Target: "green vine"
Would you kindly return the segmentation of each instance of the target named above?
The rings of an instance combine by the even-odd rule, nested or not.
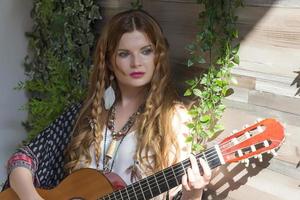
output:
[[[207,73],[198,75],[192,79],[186,81],[188,87],[184,95],[187,96],[193,96],[196,100],[189,112],[193,119],[188,125],[191,131],[191,135],[187,138],[187,142],[192,142],[193,151],[197,152],[204,149],[204,145],[207,140],[213,138],[217,133],[221,132],[224,128],[219,122],[225,109],[225,105],[221,102],[230,92],[230,83],[233,79],[231,75],[231,70],[234,66],[239,64],[239,58],[238,54],[239,46],[235,41],[238,37],[238,31],[236,27],[237,17],[234,13],[236,8],[242,6],[242,0],[198,0],[197,3],[202,4],[205,10],[199,13],[199,30],[197,33],[195,41],[185,47],[191,55],[187,61],[187,66],[190,67],[195,65],[199,65],[207,67]]]
[[[133,0],[131,3],[131,8],[137,10],[142,8],[142,4],[141,0]]]
[[[85,89],[87,86],[88,74],[91,63],[91,58],[90,54],[95,42],[96,31],[93,29],[93,25],[101,18],[98,5],[96,0],[34,0],[31,15],[33,22],[33,31],[25,34],[29,40],[29,49],[30,53],[25,59],[25,68],[27,80],[19,83],[17,89],[24,89],[27,93],[29,98],[28,102],[24,107],[28,112],[28,119],[24,124],[28,131],[28,141],[43,129],[51,122],[69,105],[81,101],[86,92]]]
[[[297,89],[296,93],[295,94],[296,97],[297,95],[300,96],[300,71],[295,71],[293,72],[298,74],[297,75],[293,82],[292,82],[291,86],[295,85]]]

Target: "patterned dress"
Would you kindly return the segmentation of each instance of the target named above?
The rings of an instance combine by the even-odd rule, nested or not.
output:
[[[30,170],[34,178],[34,185],[39,188],[50,189],[56,187],[66,176],[64,169],[64,151],[69,143],[71,138],[71,135],[76,118],[82,105],[78,103],[69,108],[27,145],[20,148],[14,153],[8,161],[7,166],[8,175],[15,167],[24,167]],[[135,181],[144,177],[134,175],[137,171],[133,165],[131,172],[135,178]],[[181,195],[181,191],[179,190],[173,199],[180,199]],[[4,185],[3,190],[9,187],[8,177]],[[179,125],[178,121],[186,121],[184,120],[178,119],[178,116],[182,118],[181,114],[177,115],[176,119],[180,120],[173,123]],[[167,199],[168,194],[162,196]],[[184,147],[183,151],[186,151],[186,147]],[[180,142],[185,141],[181,139]]]

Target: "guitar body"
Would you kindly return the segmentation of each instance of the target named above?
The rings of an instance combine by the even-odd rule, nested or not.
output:
[[[50,190],[37,189],[38,193],[46,200],[56,200],[60,199],[69,200],[95,200],[107,194],[111,193],[115,190],[124,188],[126,185],[124,181],[117,175],[113,173],[102,173],[96,170],[87,168],[78,170],[71,174],[65,179],[56,187]],[[15,200],[19,199],[15,192],[12,189],[8,189],[0,193],[0,199],[11,200]]]

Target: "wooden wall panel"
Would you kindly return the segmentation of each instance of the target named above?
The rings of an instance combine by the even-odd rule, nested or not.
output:
[[[300,14],[299,9],[287,8],[278,8],[258,7],[253,7],[247,6],[238,10],[239,21],[239,27],[241,34],[241,47],[240,51],[241,61],[240,68],[269,74],[291,77],[295,76],[294,71],[300,68]]]
[[[242,128],[242,124],[251,124],[258,117],[262,118],[271,117],[275,118],[286,124],[286,141],[279,150],[277,157],[267,156],[262,164],[254,160],[249,169],[240,164],[233,164],[222,167],[217,171],[217,176],[209,187],[205,199],[228,199],[237,200],[242,199],[246,200],[259,199],[277,200],[282,199],[296,199],[300,193],[299,185],[300,173],[298,166],[300,159],[300,115],[299,111],[300,99],[293,96],[297,88],[289,86],[296,75],[293,71],[300,70],[300,1],[296,0],[245,0],[245,7],[238,10],[238,24],[241,44],[240,53],[241,63],[233,72],[239,83],[235,87],[235,94],[224,101],[228,107],[222,120],[226,129],[213,143],[228,135],[232,130]],[[193,40],[197,29],[196,21],[197,15],[203,8],[192,0],[143,0],[143,7],[159,21],[167,37],[170,44],[173,80],[182,95],[186,86],[184,81],[202,70],[198,68],[192,68],[188,70],[184,63],[187,57],[187,53],[184,46]],[[105,20],[117,12],[130,8],[130,0],[103,0]]]
[[[296,0],[243,0],[244,4],[248,6],[266,7],[283,7],[296,8],[300,8],[300,1]]]

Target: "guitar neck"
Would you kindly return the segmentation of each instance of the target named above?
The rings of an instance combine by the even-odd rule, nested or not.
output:
[[[145,178],[130,185],[123,189],[114,192],[110,194],[100,198],[104,200],[125,199],[137,199],[135,200],[144,199],[148,199],[152,198],[173,188],[181,184],[181,180],[182,176],[186,173],[188,167],[192,166],[191,165],[189,158],[176,164]],[[221,155],[220,150],[218,145],[210,148],[204,152],[195,155],[197,159],[198,165],[201,166],[198,158],[202,158],[206,160],[211,169],[215,168],[220,165],[224,163]],[[203,171],[200,166],[200,173]]]

